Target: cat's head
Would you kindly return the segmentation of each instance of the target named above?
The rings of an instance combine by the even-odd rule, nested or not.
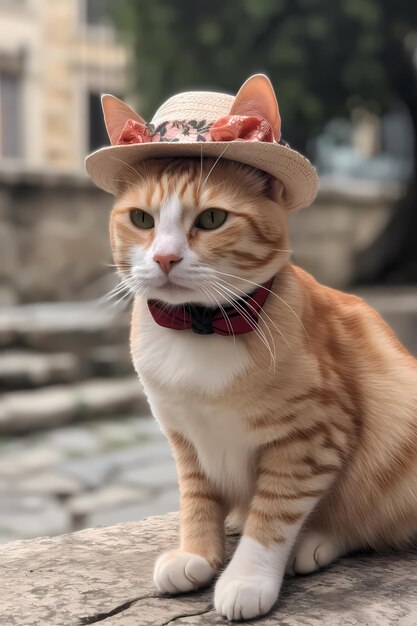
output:
[[[122,188],[112,213],[110,229],[113,255],[123,280],[133,294],[174,304],[191,302],[214,306],[225,303],[251,291],[274,275],[288,261],[288,239],[282,185],[263,172],[232,161],[188,158],[167,160],[159,159],[138,164]]]
[[[119,192],[111,219],[111,240],[114,258],[125,283],[134,294],[174,304],[191,302],[209,305],[223,304],[255,289],[274,275],[289,260],[286,218],[286,190],[280,181],[259,169],[225,158],[204,158],[204,142],[200,142],[199,158],[154,159],[127,165],[119,179]],[[280,115],[274,91],[267,77],[255,76],[244,84],[233,101],[232,115],[256,115],[267,122],[274,138],[280,136]],[[106,125],[113,144],[128,120],[144,121],[126,105],[110,96],[104,98],[103,105]]]

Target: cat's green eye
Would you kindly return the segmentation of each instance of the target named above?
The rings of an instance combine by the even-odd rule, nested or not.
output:
[[[213,209],[208,209],[202,212],[198,217],[195,223],[195,227],[205,230],[213,230],[219,228],[225,221],[228,215],[227,211],[220,209],[215,208]]]
[[[134,209],[130,211],[130,218],[132,222],[137,228],[142,229],[150,229],[154,227],[154,218],[148,213],[142,210],[138,209]]]

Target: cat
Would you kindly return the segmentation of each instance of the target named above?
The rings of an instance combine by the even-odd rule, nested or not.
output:
[[[417,361],[408,353],[379,315],[359,298],[318,284],[308,273],[291,264],[283,186],[262,171],[225,159],[174,158],[149,160],[126,172],[112,213],[110,227],[113,256],[125,285],[135,296],[131,330],[131,354],[153,412],[169,442],[178,467],[181,539],[179,548],[159,557],[153,578],[158,591],[171,594],[191,591],[209,584],[219,574],[214,593],[215,610],[230,620],[248,619],[268,612],[277,600],[285,572],[296,574],[313,572],[355,549],[406,546],[417,535]],[[246,316],[254,290],[272,279],[272,285],[253,331],[235,337],[174,330],[156,324],[147,301],[159,301],[166,308],[189,303],[220,308],[246,302]],[[225,519],[232,516],[241,529],[242,536],[229,563],[224,570]]]

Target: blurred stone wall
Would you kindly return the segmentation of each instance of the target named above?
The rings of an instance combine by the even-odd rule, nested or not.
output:
[[[389,220],[395,202],[402,192],[401,186],[397,184],[353,179],[349,181],[332,178],[321,177],[319,193],[312,206],[289,215],[290,241],[293,252],[293,262],[302,267],[314,275],[316,279],[327,285],[338,288],[346,288],[352,284],[355,258],[359,251],[366,250],[378,236]]]
[[[1,172],[0,177],[0,306],[26,302],[35,302],[55,300],[89,299],[106,293],[106,284],[111,274],[108,265],[111,261],[108,231],[109,216],[112,203],[112,197],[98,189],[82,174],[67,175],[7,173]]]
[[[113,198],[98,189],[83,175],[4,173],[0,174],[0,305],[57,300],[89,299],[103,295],[112,283],[111,271],[108,265],[111,261],[108,231],[108,221]],[[390,209],[399,192],[397,188],[388,188],[364,183],[352,185],[328,183],[323,180],[317,200],[311,207],[290,216],[290,228],[294,262],[311,272],[320,281],[338,287],[345,287],[351,283],[354,255],[373,241],[385,224],[390,214]]]

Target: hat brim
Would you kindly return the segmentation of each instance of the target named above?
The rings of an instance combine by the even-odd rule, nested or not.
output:
[[[283,182],[286,194],[286,206],[290,211],[308,206],[316,197],[318,186],[317,172],[308,159],[289,147],[275,143],[253,142],[236,140],[231,142],[161,142],[111,146],[100,149],[88,156],[85,162],[86,170],[96,185],[108,192],[117,195],[123,175],[123,170],[128,169],[145,160],[160,158],[197,157],[219,157],[248,165],[266,172]]]

